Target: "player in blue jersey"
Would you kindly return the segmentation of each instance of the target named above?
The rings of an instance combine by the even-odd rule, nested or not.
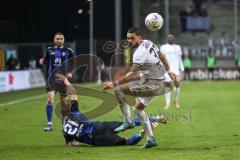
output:
[[[60,73],[66,75],[67,78],[72,78],[72,73],[71,73],[73,65],[73,59],[71,59],[73,56],[73,50],[70,48],[65,48],[64,45],[64,36],[62,33],[58,32],[54,35],[54,46],[52,47],[48,47],[46,52],[43,58],[40,59],[39,62],[41,65],[45,64],[47,69],[46,78],[47,84],[46,91],[47,89],[47,94],[48,100],[47,98],[46,112],[48,123],[46,127],[45,126],[44,131],[53,131],[52,120],[53,107],[54,101],[54,97],[55,91],[59,92],[61,101],[67,99],[67,91],[65,86],[59,81],[55,79],[55,75],[56,73]]]
[[[76,146],[80,142],[96,146],[105,146],[128,145],[134,145],[138,143],[142,139],[144,135],[144,131],[142,131],[138,134],[136,134],[129,138],[124,138],[119,136],[114,130],[118,127],[122,125],[122,122],[113,121],[109,122],[96,122],[92,120],[87,119],[79,110],[78,105],[78,101],[77,92],[65,76],[57,73],[57,79],[63,81],[67,88],[69,93],[71,94],[71,104],[66,104],[66,101],[62,101],[64,107],[62,107],[61,111],[63,118],[63,133],[66,143],[70,146]],[[166,116],[162,115],[163,116],[157,116],[150,119],[152,123],[152,127],[156,127],[157,122],[166,123]],[[133,121],[136,126],[140,126],[140,121],[136,119]]]

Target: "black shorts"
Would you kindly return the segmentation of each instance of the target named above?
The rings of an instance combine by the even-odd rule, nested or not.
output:
[[[122,145],[126,145],[127,143],[126,139],[119,136],[120,135],[115,134],[114,130],[122,124],[122,122],[113,121],[111,122],[96,122],[94,123],[93,136],[92,134],[93,140],[93,144],[96,146],[111,146]]]
[[[67,87],[61,82],[62,83],[48,82],[46,86],[46,90],[47,92],[54,91],[59,92],[59,94],[63,96],[67,96]]]
[[[67,88],[66,86],[62,81],[56,80],[55,76],[55,72],[52,73],[46,76],[46,83],[47,81],[46,90],[47,92],[54,91],[59,92],[60,95],[67,96]]]

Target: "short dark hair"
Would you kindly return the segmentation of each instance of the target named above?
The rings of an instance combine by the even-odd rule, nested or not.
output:
[[[143,36],[140,28],[138,27],[132,27],[128,29],[128,33],[134,33],[139,36]]]
[[[57,32],[54,34],[54,38],[56,35],[60,35],[64,36],[65,35],[61,32]]]

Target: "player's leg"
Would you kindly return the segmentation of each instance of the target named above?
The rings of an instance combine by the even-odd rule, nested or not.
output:
[[[164,115],[161,115],[157,116],[159,115],[155,116],[149,116],[149,118],[151,125],[154,123],[159,123],[166,124],[167,123],[167,119],[166,115],[162,114]],[[137,126],[141,126],[141,122],[140,122],[139,118],[134,118],[133,121],[134,125]]]
[[[165,90],[164,88],[165,92],[165,104],[164,109],[166,110],[170,107],[171,97],[171,87],[172,81],[169,75],[167,74],[165,74],[164,76]]]
[[[124,122],[120,127],[116,128],[115,132],[118,132],[124,129],[133,128],[134,126],[132,122],[131,116],[130,107],[127,101],[126,95],[132,94],[131,93],[131,92],[129,88],[129,84],[127,83],[120,85],[115,87],[115,94],[120,106],[121,111],[124,116],[125,120]]]
[[[178,83],[175,83],[174,90],[174,104],[176,108],[180,108],[179,98],[180,92],[180,82],[176,82]]]
[[[161,93],[163,88],[163,82],[159,80],[149,80],[141,81],[137,80],[139,81],[134,81],[124,84],[117,86],[115,89],[116,96],[117,96],[120,102],[124,103],[124,100],[126,103],[126,99],[125,95],[129,95],[137,97],[150,97],[155,96]],[[127,129],[132,128],[133,124],[132,125],[132,119],[131,122],[125,121],[128,123],[124,123],[119,127],[115,129],[115,132],[118,132],[123,131]],[[128,105],[128,110],[122,113],[126,114],[125,115],[125,117],[129,114],[130,116],[130,109]]]
[[[54,91],[48,90],[47,94],[47,98],[46,113],[48,122],[47,125],[44,129],[44,131],[51,131],[53,130],[52,123],[53,106],[54,102]]]
[[[171,82],[165,82],[165,104],[164,109],[166,110],[170,107],[171,97]]]
[[[95,122],[94,126],[93,137],[93,144],[96,146],[109,146],[126,145],[133,145],[139,142],[142,138],[140,134],[136,134],[131,137],[127,139],[121,137],[117,135],[113,132],[113,128],[120,124],[122,122]]]
[[[62,110],[63,110],[65,106],[63,105],[65,105],[68,98],[67,95],[63,94],[65,95],[61,94],[60,95],[61,109]]]
[[[152,97],[146,97],[142,98],[137,98],[136,101],[134,109],[134,112],[139,119],[146,135],[147,137],[147,141],[143,148],[150,148],[156,146],[158,144],[154,136],[153,137],[153,132],[151,126],[149,118],[145,112],[144,109],[146,105],[150,102],[151,98]]]

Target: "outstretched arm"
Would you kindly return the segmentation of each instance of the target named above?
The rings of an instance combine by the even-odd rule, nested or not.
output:
[[[126,75],[119,79],[113,82],[108,82],[104,83],[104,88],[102,89],[106,92],[110,91],[112,88],[118,85],[120,85],[126,83],[135,79],[139,79],[140,78],[139,71],[140,68],[142,66],[138,64],[133,64],[133,65],[130,70]]]
[[[178,83],[177,82],[177,77],[175,73],[174,75],[174,73],[170,71],[170,66],[168,61],[165,55],[163,54],[159,54],[159,57],[165,68],[170,78],[173,80],[174,84]]]
[[[168,61],[165,55],[163,54],[159,54],[159,57],[164,66],[167,71],[171,70],[170,69],[170,66]]]
[[[65,76],[61,74],[57,73],[56,75],[57,79],[63,81],[63,82],[66,86],[71,96],[71,100],[77,100],[78,96],[77,98],[77,91],[76,90]]]

